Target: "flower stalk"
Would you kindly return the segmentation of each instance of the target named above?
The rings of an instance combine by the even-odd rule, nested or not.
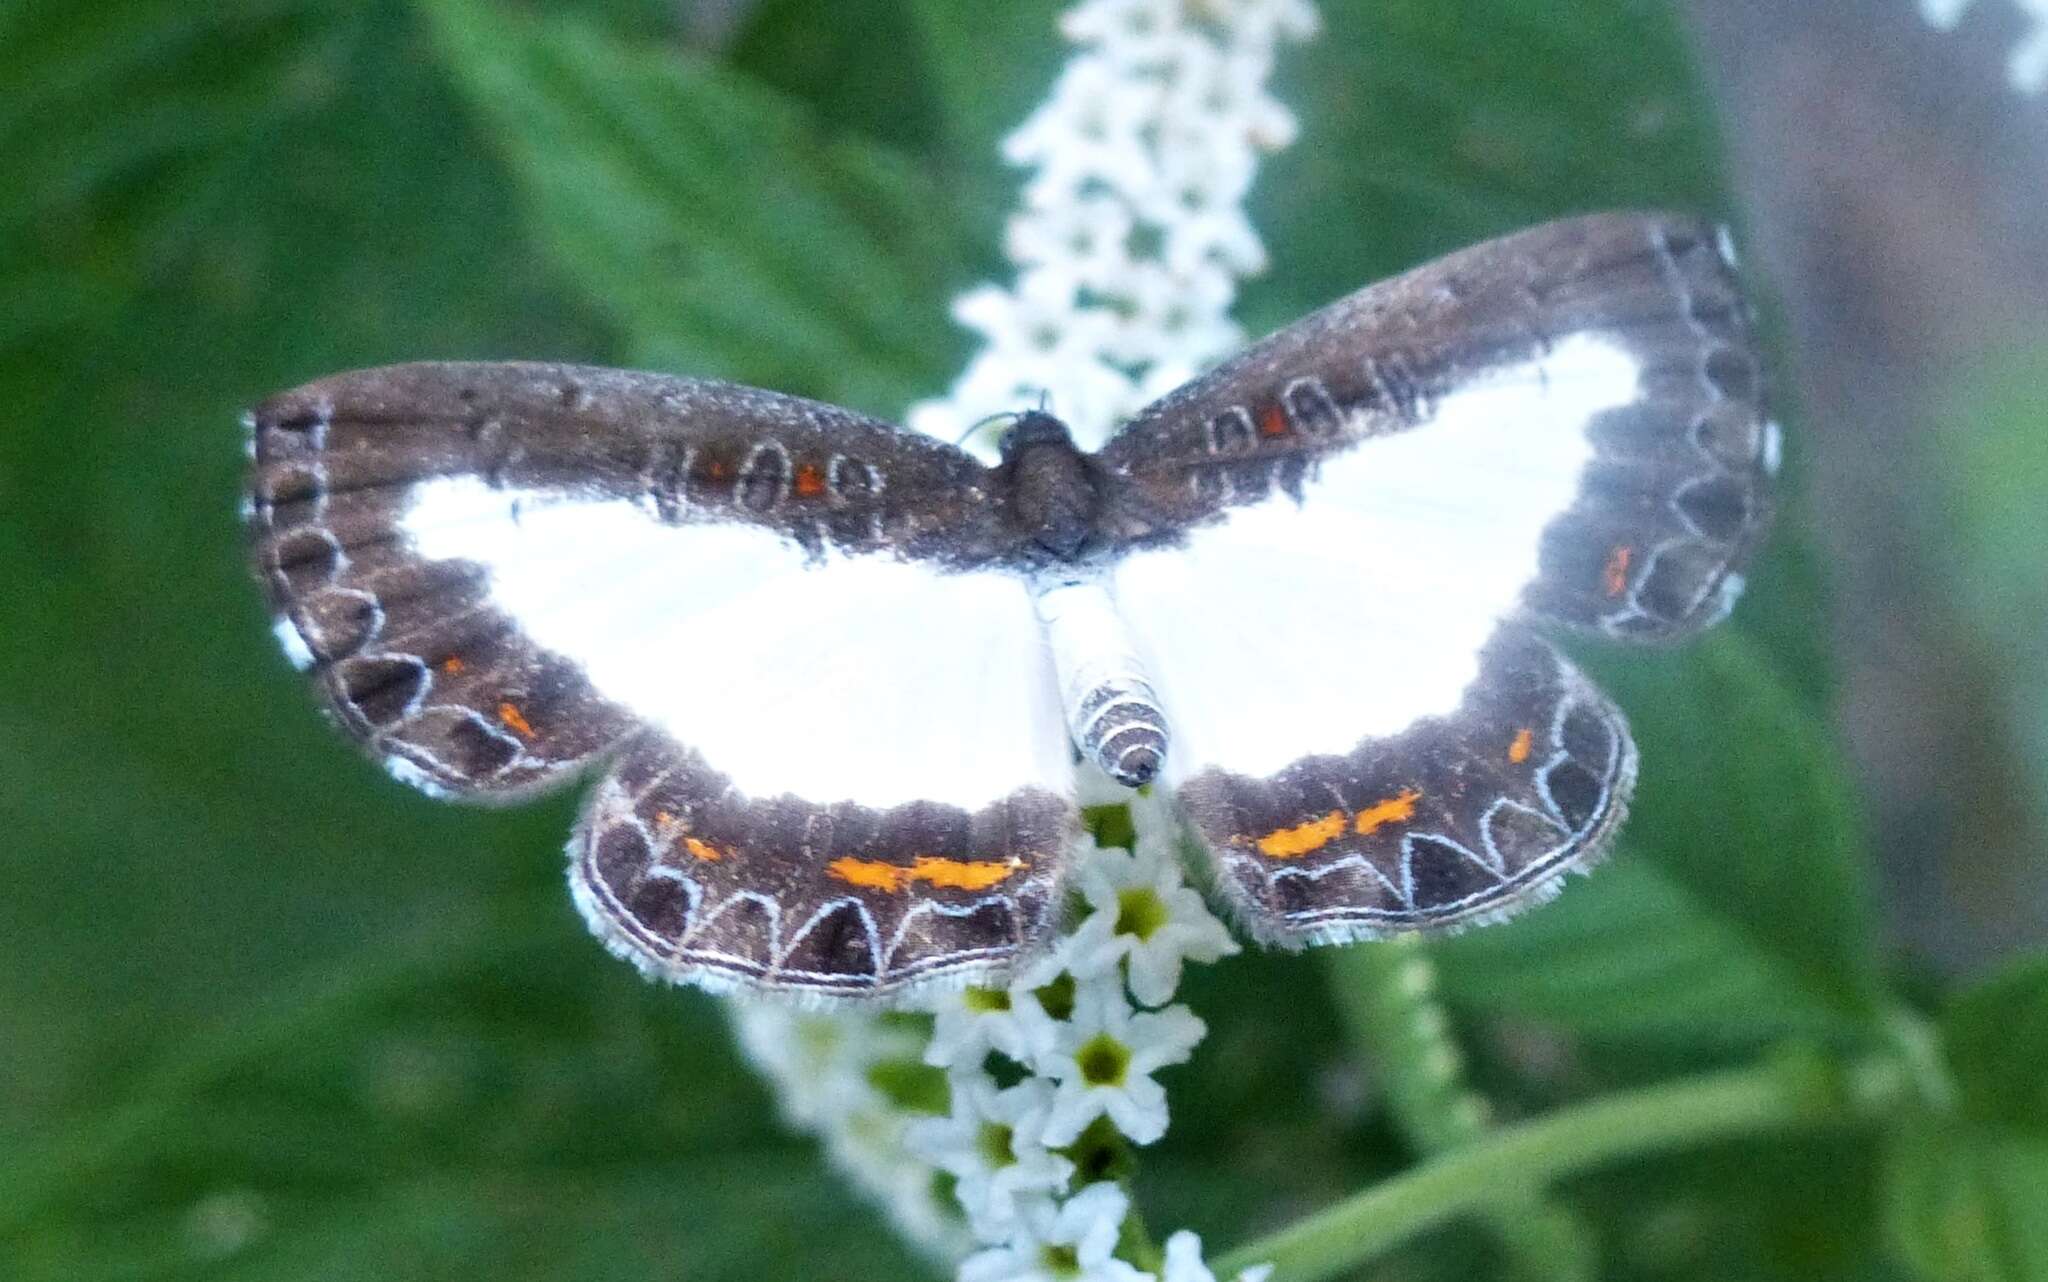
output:
[[[1707,1141],[1865,1122],[1904,1105],[1912,1095],[1907,1077],[1878,1062],[1846,1072],[1817,1054],[1792,1052],[1749,1066],[1605,1096],[1494,1132],[1225,1255],[1216,1267],[1223,1273],[1252,1261],[1273,1264],[1272,1282],[1315,1282],[1356,1268],[1428,1228],[1598,1166]]]

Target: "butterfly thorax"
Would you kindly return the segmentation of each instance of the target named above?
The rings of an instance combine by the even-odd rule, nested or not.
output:
[[[1095,528],[1102,498],[1088,459],[1076,446],[1065,423],[1047,413],[1032,411],[1022,414],[1001,440],[1002,469],[1011,499],[1013,516],[1029,540],[1064,561],[1081,557]]]

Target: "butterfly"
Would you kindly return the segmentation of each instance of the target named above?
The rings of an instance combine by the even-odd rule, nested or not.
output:
[[[1726,232],[1687,216],[1613,212],[1561,221],[1478,245],[1351,295],[1259,342],[1136,414],[1093,454],[1043,410],[1016,415],[993,462],[845,409],[724,382],[548,363],[417,363],[339,374],[273,397],[249,415],[252,552],[285,653],[315,682],[335,721],[397,778],[439,797],[510,803],[598,772],[567,849],[573,899],[607,947],[656,978],[835,999],[897,994],[925,981],[996,978],[1055,931],[1077,818],[1077,758],[1127,785],[1169,789],[1237,920],[1254,938],[1285,947],[1497,919],[1546,896],[1611,844],[1637,779],[1637,755],[1622,713],[1545,638],[1554,629],[1647,643],[1680,640],[1728,613],[1767,520],[1781,434],[1762,409],[1762,366]]]

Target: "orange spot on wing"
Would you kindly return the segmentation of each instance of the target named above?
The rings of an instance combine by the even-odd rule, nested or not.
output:
[[[1413,817],[1416,804],[1421,794],[1412,787],[1402,791],[1394,797],[1381,801],[1359,813],[1354,824],[1355,831],[1361,835],[1369,834],[1388,824],[1405,822]]]
[[[513,702],[505,701],[498,705],[497,714],[500,722],[521,738],[530,740],[535,737],[535,732],[519,708]]]
[[[1627,587],[1629,569],[1633,555],[1633,546],[1621,545],[1612,551],[1603,570],[1603,584],[1607,597],[1619,597]]]
[[[802,464],[797,469],[793,483],[794,492],[801,497],[814,497],[824,492],[825,484],[823,476],[819,469],[809,464]]]
[[[722,480],[726,474],[726,464],[721,460],[715,458],[707,460],[706,473],[710,480]]]
[[[685,837],[683,843],[684,848],[693,858],[705,862],[715,862],[725,857],[725,852],[695,837]]]
[[[1285,436],[1289,429],[1283,409],[1276,403],[1265,408],[1259,418],[1259,430],[1265,437],[1274,438]]]
[[[832,861],[825,869],[829,874],[851,884],[892,893],[903,892],[916,882],[925,882],[936,888],[976,891],[987,890],[1004,882],[1025,865],[1021,859],[978,861],[965,861],[935,856],[920,855],[908,867],[887,862],[844,857]]]
[[[1527,761],[1532,751],[1533,739],[1533,731],[1529,728],[1522,728],[1515,736],[1508,750],[1508,758],[1511,763],[1519,765]]]
[[[443,672],[449,675],[458,675],[465,670],[466,665],[460,657],[454,656],[449,656],[440,665]]]
[[[1296,826],[1274,830],[1255,842],[1261,853],[1273,858],[1294,858],[1314,852],[1341,836],[1346,825],[1343,811],[1333,810],[1325,816]]]

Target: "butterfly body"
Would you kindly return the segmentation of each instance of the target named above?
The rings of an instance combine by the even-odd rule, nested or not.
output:
[[[1539,633],[1547,625],[1625,640],[1676,640],[1724,615],[1767,517],[1777,429],[1765,418],[1749,314],[1713,228],[1669,214],[1572,219],[1473,248],[1332,304],[1153,404],[1091,454],[1049,413],[1019,414],[993,463],[847,410],[718,381],[544,364],[417,364],[339,374],[273,398],[252,415],[254,555],[288,656],[311,673],[341,726],[405,782],[471,800],[517,799],[607,762],[569,845],[573,893],[601,938],[652,975],[836,999],[896,993],[925,980],[990,975],[1030,952],[1056,925],[1065,850],[1076,830],[1075,753],[1125,783],[1169,787],[1218,870],[1218,886],[1252,934],[1285,945],[1489,919],[1541,898],[1609,846],[1635,780],[1636,756],[1622,715]]]

